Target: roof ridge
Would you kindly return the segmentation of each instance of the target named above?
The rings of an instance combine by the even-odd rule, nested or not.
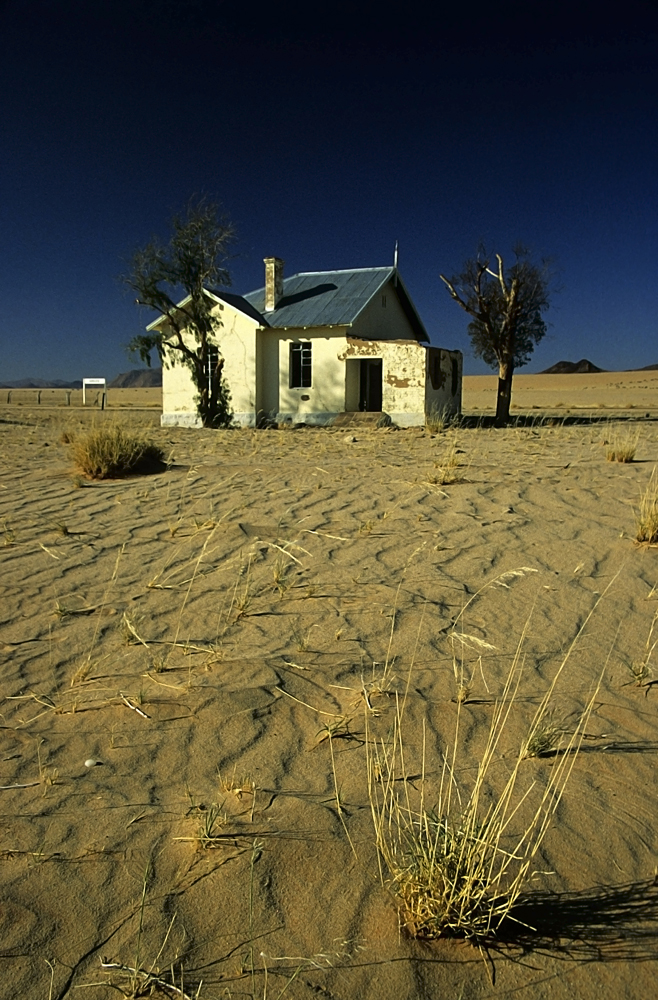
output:
[[[296,272],[298,273],[288,276],[289,278],[300,276],[328,274],[341,273],[349,273],[371,271],[385,271],[394,269],[393,265],[381,265],[383,266],[355,268],[334,269],[318,271]]]

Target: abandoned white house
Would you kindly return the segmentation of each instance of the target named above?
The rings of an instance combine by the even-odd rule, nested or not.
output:
[[[454,414],[461,410],[462,353],[429,346],[429,337],[395,267],[387,267],[303,273],[283,278],[283,261],[277,258],[265,259],[265,287],[243,296],[221,291],[207,291],[219,323],[216,346],[224,359],[224,376],[229,387],[235,422],[250,427],[266,421],[328,424],[341,413],[353,411],[381,411],[399,426],[422,425],[432,409]],[[199,426],[193,381],[187,368],[170,360],[163,368],[163,425]],[[162,316],[147,327],[167,334],[167,316]]]

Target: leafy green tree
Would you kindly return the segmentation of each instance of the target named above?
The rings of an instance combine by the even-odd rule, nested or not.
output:
[[[234,226],[221,214],[217,203],[201,198],[190,201],[184,216],[174,216],[171,223],[171,236],[165,245],[156,238],[133,254],[128,272],[122,279],[137,295],[136,304],[159,312],[166,320],[158,329],[133,337],[127,350],[150,366],[152,350],[156,350],[164,368],[180,363],[189,369],[196,389],[195,403],[204,428],[229,426],[231,422],[230,393],[223,377],[224,360],[219,350],[220,319],[213,310],[217,303],[206,293],[230,284],[230,275],[225,265],[235,238]]]
[[[513,373],[515,369],[528,363],[535,346],[545,335],[547,327],[542,315],[549,307],[549,289],[550,277],[546,262],[537,264],[532,261],[528,250],[518,245],[514,251],[514,262],[507,273],[501,254],[494,254],[496,263],[492,269],[490,256],[481,248],[476,257],[466,261],[461,272],[449,279],[440,275],[453,299],[472,317],[468,327],[474,354],[493,368],[498,368],[498,384],[496,413],[496,426],[502,426],[509,421]]]

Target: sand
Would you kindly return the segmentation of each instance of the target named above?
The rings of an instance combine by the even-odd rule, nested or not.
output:
[[[623,421],[620,433],[639,434],[635,463],[606,462],[606,443],[616,425],[589,416],[569,425],[552,420],[501,430],[471,426],[432,436],[421,431],[369,430],[300,430],[213,432],[158,428],[157,409],[130,411],[130,425],[144,428],[170,456],[168,471],[107,483],[77,479],[62,433],[117,414],[0,402],[0,653],[3,662],[0,731],[0,995],[28,999],[118,996],[111,981],[129,993],[130,967],[156,972],[192,997],[354,998],[652,996],[656,977],[656,824],[656,675],[651,657],[643,685],[634,680],[633,665],[646,662],[658,603],[658,551],[634,545],[634,509],[658,458],[658,427],[652,419]],[[401,700],[409,792],[416,798],[421,781],[424,730],[426,801],[437,795],[443,759],[452,753],[460,681],[471,681],[461,717],[455,781],[467,794],[515,651],[527,623],[523,676],[490,778],[495,795],[570,644],[586,624],[550,699],[555,720],[572,731],[598,682],[600,688],[563,798],[535,861],[526,914],[537,931],[505,932],[483,952],[465,940],[416,941],[400,924],[399,901],[380,878],[366,774],[367,742],[389,741]],[[524,760],[522,789],[542,789],[561,756]],[[155,996],[181,996],[154,986]],[[204,849],[199,832],[215,837]]]
[[[557,375],[525,375],[521,371],[514,375],[511,409],[518,412],[543,413],[549,411],[583,414],[583,411],[607,411],[624,412],[636,409],[655,413],[658,406],[658,371],[603,372],[599,373]],[[497,386],[497,376],[465,376],[464,381],[464,407],[466,412],[485,412],[495,410],[495,398]]]

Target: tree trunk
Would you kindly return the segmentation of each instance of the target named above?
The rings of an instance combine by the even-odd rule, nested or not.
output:
[[[504,426],[509,422],[513,373],[514,369],[513,362],[499,363],[499,371],[495,424],[498,428]]]
[[[202,354],[194,363],[193,379],[198,390],[197,405],[197,411],[202,423],[203,427],[212,427],[211,401],[208,383],[208,376],[206,368],[206,359]]]
[[[224,358],[219,356],[216,366],[212,373],[211,384],[211,390],[209,400],[209,422],[208,426],[216,427],[217,421],[219,414],[219,405],[218,405],[220,386],[224,364]]]

